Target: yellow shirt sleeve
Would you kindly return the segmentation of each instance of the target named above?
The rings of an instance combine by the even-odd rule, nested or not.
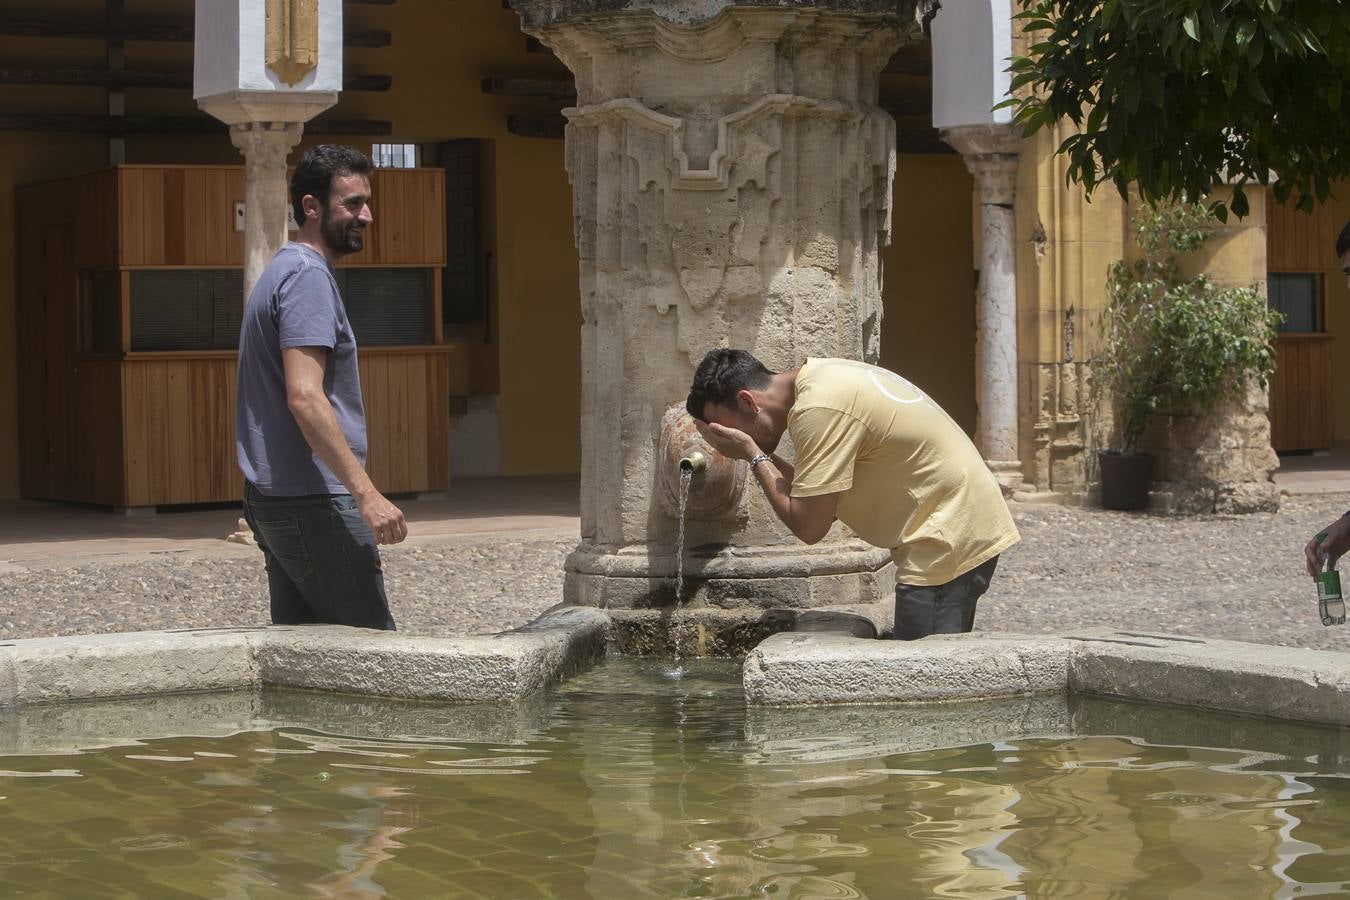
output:
[[[852,486],[855,462],[867,433],[867,427],[856,418],[838,410],[822,407],[813,407],[794,414],[789,424],[789,431],[795,450],[794,474],[791,495],[795,497],[807,497],[846,491]]]

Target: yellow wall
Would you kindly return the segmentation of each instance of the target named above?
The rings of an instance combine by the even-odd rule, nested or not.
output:
[[[885,308],[881,336],[881,365],[907,377],[936,400],[968,432],[973,432],[976,418],[975,377],[975,283],[973,242],[972,179],[958,154],[898,157],[893,198],[891,245],[883,251]]]

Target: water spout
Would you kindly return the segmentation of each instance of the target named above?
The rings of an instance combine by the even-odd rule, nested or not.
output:
[[[707,457],[701,452],[697,451],[693,451],[680,459],[678,464],[681,473],[689,473],[696,474],[704,472],[706,470],[708,463]]]

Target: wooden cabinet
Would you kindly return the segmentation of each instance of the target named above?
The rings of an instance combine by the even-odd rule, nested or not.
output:
[[[133,274],[138,271],[236,269],[243,265],[243,235],[234,228],[234,205],[244,199],[243,167],[123,166],[80,177],[22,187],[17,190],[21,488],[25,497],[92,503],[120,508],[234,501],[243,493],[234,446],[235,350],[228,348],[133,353]],[[377,170],[372,181],[376,221],[368,231],[366,249],[344,261],[344,267],[426,267],[429,289],[425,344],[361,347],[359,357],[369,443],[368,469],[385,493],[444,490],[448,483],[448,410],[452,373],[462,369],[461,348],[441,343],[439,278],[444,259],[443,172],[415,170]]]
[[[1331,334],[1281,334],[1275,341],[1276,369],[1270,381],[1269,402],[1272,447],[1278,452],[1327,449],[1332,446],[1334,436],[1333,375],[1332,371],[1334,338]]]

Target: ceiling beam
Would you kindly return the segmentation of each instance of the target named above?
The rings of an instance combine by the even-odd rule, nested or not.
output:
[[[158,116],[137,115],[11,114],[0,114],[0,131],[22,131],[107,134],[116,135],[145,134],[223,134],[226,130],[224,123],[206,115]],[[305,124],[305,134],[334,135],[391,135],[393,130],[391,122],[378,120],[344,120],[318,117]]]
[[[514,115],[507,115],[507,128],[510,133],[524,137],[555,139],[564,139],[566,121],[565,117],[559,114],[537,115]]]
[[[194,84],[191,71],[154,70],[16,67],[0,67],[0,84],[94,86],[114,88],[133,87],[188,89]],[[349,91],[388,91],[393,81],[390,75],[345,75],[343,89]]]
[[[524,78],[494,76],[482,79],[481,88],[484,93],[496,95],[539,98],[574,101],[577,95],[575,84],[572,80]]]
[[[0,36],[162,42],[192,42],[194,38],[194,26],[192,20],[174,19],[116,19],[108,20],[91,17],[78,17],[55,19],[8,16],[0,16]],[[349,30],[344,33],[344,45],[350,47],[386,47],[392,42],[390,32],[381,30]]]

